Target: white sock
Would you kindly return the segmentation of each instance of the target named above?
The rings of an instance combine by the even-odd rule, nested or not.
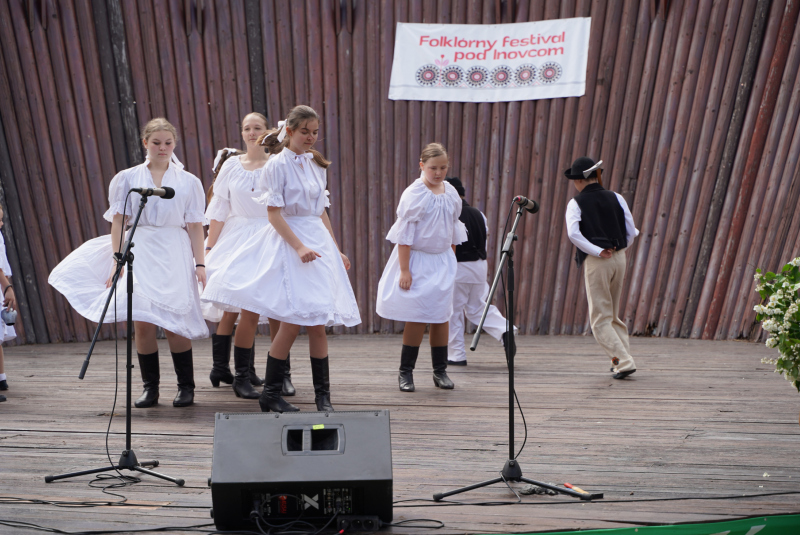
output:
[[[0,373],[0,381],[6,380],[7,378],[6,374],[4,373]]]

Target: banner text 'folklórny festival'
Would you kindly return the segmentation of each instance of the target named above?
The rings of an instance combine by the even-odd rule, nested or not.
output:
[[[455,101],[460,102],[499,102],[582,96],[585,90],[589,38],[591,18],[570,18],[524,23],[492,25],[426,24],[398,23],[389,93],[389,100]]]

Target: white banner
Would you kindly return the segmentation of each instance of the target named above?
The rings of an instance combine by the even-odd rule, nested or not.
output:
[[[389,99],[396,100],[453,101],[464,102],[499,102],[582,96],[585,92],[586,72],[591,18],[570,18],[523,23],[492,25],[426,24],[397,23]]]

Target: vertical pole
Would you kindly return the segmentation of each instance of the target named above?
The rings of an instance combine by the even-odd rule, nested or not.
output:
[[[133,255],[129,248],[127,256],[127,341],[126,374],[127,387],[126,394],[126,451],[131,451],[131,427],[132,417],[131,413],[132,397],[131,393],[132,389],[132,371],[133,367],[132,360],[132,349],[133,327],[132,310],[133,288],[133,278],[132,269]],[[131,250],[134,244],[131,243]]]
[[[507,271],[507,323],[512,326],[507,332],[506,341],[506,356],[508,365],[509,389],[509,460],[513,460],[515,451],[514,444],[514,368],[515,344],[513,331],[514,319],[514,279],[513,256],[513,241],[507,253],[508,268]],[[515,234],[511,240],[516,240]],[[519,219],[520,206],[517,217]]]

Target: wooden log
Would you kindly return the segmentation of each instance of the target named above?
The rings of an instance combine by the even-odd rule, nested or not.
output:
[[[180,121],[181,128],[179,145],[183,147],[188,166],[201,180],[205,179],[204,184],[209,185],[208,175],[210,166],[208,160],[210,154],[204,152],[201,147],[201,137],[199,132],[196,111],[199,107],[195,102],[196,96],[193,81],[193,71],[183,18],[180,14],[176,2],[169,2],[169,18],[174,66],[174,76],[175,92],[181,96],[178,100]]]
[[[48,335],[36,280],[32,275],[35,271],[33,256],[28,241],[28,235],[31,229],[26,228],[23,212],[15,177],[11,154],[3,122],[3,116],[8,117],[8,112],[4,113],[0,112],[0,192],[3,196],[2,203],[5,210],[5,231],[8,259],[12,269],[12,279],[17,300],[21,321],[24,326],[23,343],[49,343]],[[0,108],[10,110],[10,92],[3,54],[0,55]],[[16,156],[21,159],[21,154]]]
[[[314,28],[319,27],[321,21],[321,28],[319,44],[323,52],[321,60],[324,70],[324,79],[319,81],[312,77],[312,95],[314,84],[323,82],[324,92],[320,101],[320,106],[324,101],[324,115],[326,144],[325,149],[335,160],[328,169],[328,179],[332,200],[332,223],[338,242],[342,243],[343,234],[342,229],[342,174],[347,173],[352,173],[352,167],[348,168],[343,167],[341,159],[341,138],[340,113],[338,107],[338,72],[336,48],[336,38],[331,10],[324,10],[320,21],[315,21]],[[308,5],[308,14],[309,28],[314,17],[312,12],[320,13],[317,2],[317,7]],[[312,102],[316,102],[316,97],[312,97]]]
[[[128,46],[123,12],[119,0],[109,0],[107,4],[108,10],[108,24],[114,59],[114,69],[119,97],[121,116],[127,151],[127,163],[125,167],[134,165],[144,161],[143,152],[139,137],[138,103],[135,97],[131,62],[127,50]]]
[[[57,249],[51,232],[42,233],[41,229],[51,229],[50,209],[43,195],[33,195],[33,191],[39,192],[46,191],[39,162],[38,147],[34,127],[34,121],[28,99],[38,97],[35,92],[26,92],[25,74],[20,62],[22,58],[17,49],[13,20],[23,21],[20,6],[0,2],[0,41],[3,56],[13,61],[4,61],[0,98],[3,104],[0,108],[3,118],[4,127],[13,134],[7,137],[15,176],[27,178],[15,181],[19,194],[23,224],[29,231],[29,242],[34,270],[25,274],[26,283],[33,284],[28,277],[35,277],[41,301],[47,338],[51,341],[63,340],[61,326],[67,327],[67,319],[47,282],[48,265],[55,265]],[[32,296],[32,289],[29,285],[28,292]],[[21,30],[27,32],[27,28],[23,25]]]
[[[648,322],[655,325],[654,334],[663,336],[667,333],[666,322],[671,313],[674,302],[674,292],[670,296],[667,287],[670,281],[670,272],[677,256],[683,258],[683,251],[676,251],[680,221],[687,195],[691,199],[696,191],[686,192],[691,170],[694,165],[711,85],[713,67],[716,62],[722,25],[725,19],[722,13],[727,7],[727,1],[713,4],[703,3],[700,7],[690,49],[686,75],[681,92],[681,102],[665,175],[665,184],[659,205],[659,216],[651,250],[658,250],[660,261],[653,266],[645,278],[646,282],[654,281]],[[710,133],[713,129],[713,124],[706,130]]]
[[[291,2],[274,2],[275,16],[276,56],[278,67],[278,79],[280,90],[280,106],[281,110],[278,116],[281,121],[289,112],[297,103],[295,88],[295,77],[293,60],[294,54],[289,52],[293,50],[292,30],[290,8]]]
[[[776,231],[774,237],[768,236],[775,243],[780,245],[772,250],[770,257],[762,263],[766,266],[774,266],[778,269],[800,254],[800,251],[794,250],[794,245],[800,233],[800,211],[795,209],[800,201],[800,162],[797,162],[787,193],[783,212],[777,225],[775,225]]]
[[[735,289],[726,300],[725,314],[728,318],[720,332],[725,332],[725,338],[738,338],[740,334],[748,335],[749,328],[743,324],[744,318],[753,309],[750,305],[754,275],[765,246],[771,248],[773,244],[765,242],[772,214],[781,212],[787,188],[794,171],[795,161],[789,159],[790,154],[795,158],[800,148],[800,139],[796,139],[792,134],[800,134],[795,129],[800,111],[800,80],[797,76],[800,65],[800,30],[796,29],[783,73],[781,87],[773,115],[781,120],[771,122],[764,153],[760,162],[758,175],[744,226],[736,264],[731,276],[730,288]]]
[[[198,6],[197,13],[198,17],[197,24],[200,29],[203,48],[205,72],[205,86],[208,96],[208,104],[211,122],[211,137],[213,141],[212,153],[205,158],[213,157],[216,151],[231,144],[241,146],[240,135],[229,141],[229,129],[227,125],[231,122],[239,122],[241,118],[236,116],[230,117],[226,112],[226,100],[234,95],[227,95],[224,87],[219,43],[217,35],[217,18],[213,2],[202,3],[202,12]],[[212,178],[209,164],[207,178],[203,176],[204,182],[210,182]]]
[[[339,130],[340,181],[341,243],[342,251],[350,258],[352,267],[348,273],[356,298],[362,320],[369,315],[367,304],[368,299],[360,283],[362,273],[357,252],[358,235],[362,233],[356,225],[355,216],[356,205],[361,203],[355,197],[356,167],[354,145],[354,125],[353,50],[352,33],[348,31],[340,31],[338,35],[334,34],[334,44],[337,55]],[[328,20],[336,14],[338,6],[334,0],[324,0],[322,4],[323,20]],[[365,321],[351,331],[361,333],[366,333]],[[359,161],[359,165],[363,165],[363,161]]]
[[[476,159],[476,128],[478,104],[474,103],[464,103],[462,109],[463,114],[462,123],[461,139],[459,176],[471,201],[471,205],[478,207],[479,197],[475,187],[474,170]],[[480,24],[482,20],[482,8],[480,0],[470,0],[467,10],[466,24]],[[417,2],[411,1],[411,22],[419,22],[413,18],[414,7]],[[414,136],[414,123],[409,123],[409,135]],[[419,104],[413,102],[409,104],[410,109]],[[409,149],[411,152],[416,144],[412,144]]]
[[[684,6],[682,1],[673,5],[663,27],[657,24],[651,34],[652,46],[648,51],[643,79],[652,81],[646,90],[640,92],[640,98],[637,104],[637,110],[648,113],[643,116],[637,112],[638,119],[634,125],[634,136],[631,143],[631,150],[633,157],[629,159],[623,184],[623,192],[637,192],[629,204],[634,220],[641,232],[634,245],[627,254],[628,265],[627,269],[628,277],[625,319],[630,332],[639,333],[634,326],[634,317],[642,287],[642,279],[651,236],[644,227],[645,209],[651,201],[650,192],[654,187],[650,185],[654,173],[657,144],[669,86],[670,70],[663,65],[670,65],[678,42],[681,18]],[[643,102],[644,97],[648,99],[647,103]],[[639,164],[635,169],[632,164]]]
[[[680,224],[679,235],[676,245],[676,255],[681,257],[681,262],[673,262],[673,269],[667,289],[668,301],[671,311],[665,314],[666,335],[672,337],[679,336],[682,322],[686,316],[689,290],[696,270],[697,257],[702,238],[702,232],[710,207],[714,184],[708,177],[717,176],[724,148],[725,138],[730,122],[736,90],[749,36],[749,29],[755,4],[750,3],[745,12],[741,12],[742,0],[735,0],[729,3],[722,33],[722,41],[713,74],[710,97],[706,109],[698,145],[710,149],[699,151],[695,163],[690,171],[689,194]]]
[[[369,296],[377,295],[377,285],[384,266],[381,260],[381,252],[384,247],[384,237],[381,221],[380,204],[381,184],[374,180],[369,180],[367,184],[367,196],[368,204],[367,227],[369,231]],[[379,80],[381,76],[379,31],[380,19],[380,5],[376,2],[366,3],[366,29],[365,33],[366,59],[366,80]],[[378,111],[382,97],[380,84],[372,83],[367,85],[366,91],[367,113],[366,118],[367,140],[367,154],[380,154],[380,115]],[[374,304],[371,308],[373,315],[372,331],[383,331],[390,327],[390,322],[376,315]],[[368,158],[368,172],[371,177],[380,176],[381,163],[379,158]]]
[[[242,6],[239,2],[230,3],[231,19],[231,35],[233,42],[233,51],[235,67],[234,71],[236,91],[236,99],[238,110],[238,117],[242,118],[253,111],[257,111],[266,116],[266,109],[264,98],[264,81],[263,70],[259,69],[259,79],[254,82],[250,72],[250,53],[248,47],[250,41],[247,14],[248,4]],[[257,36],[253,43],[258,48],[258,61],[254,64],[260,68],[262,64],[261,41],[258,11],[256,8],[253,23]],[[255,92],[261,100],[261,107],[257,110],[253,106],[253,96]],[[241,123],[237,123],[235,134],[241,138]]]
[[[216,33],[218,53],[218,61],[221,79],[221,95],[224,112],[224,123],[214,127],[219,129],[226,134],[226,146],[233,146],[245,148],[241,134],[241,121],[249,111],[239,111],[238,87],[241,85],[237,79],[237,55],[234,46],[234,35],[231,11],[232,6],[228,0],[216,0],[212,16],[208,17],[209,21],[208,32],[213,31],[211,18],[216,25]],[[241,11],[241,5],[235,5],[234,10]]]
[[[303,3],[299,2],[291,2],[291,14],[292,46],[294,65],[294,88],[295,92],[294,97],[296,104],[306,103],[310,102],[309,79],[309,69],[302,67],[308,64],[308,47],[306,39],[308,32],[305,16]]]
[[[150,118],[157,117],[151,109],[147,75],[144,59],[142,52],[143,46],[138,11],[137,0],[133,2],[120,2],[123,18],[121,29],[125,32],[127,50],[131,53],[128,57],[130,61],[130,68],[133,93],[133,101],[136,107],[138,121],[137,128],[137,137],[140,129]],[[137,163],[144,161],[142,156]]]
[[[166,117],[167,111],[163,91],[162,73],[159,63],[156,59],[159,55],[159,42],[156,30],[156,17],[153,7],[152,0],[137,0],[138,14],[138,28],[141,35],[140,48],[133,48],[134,53],[141,53],[147,85],[147,95],[150,111],[150,118],[157,117]]]
[[[767,24],[770,4],[768,0],[759,0],[755,8],[749,33],[747,47],[737,83],[737,90],[720,164],[697,258],[696,266],[686,307],[686,313],[681,325],[681,337],[697,338],[701,336],[719,263],[711,261],[711,256],[715,247],[717,231],[730,178],[739,179],[731,173],[743,134],[747,139],[752,129],[743,128],[752,89],[756,79],[759,56]],[[704,300],[703,296],[705,287],[709,287]]]
[[[320,19],[319,0],[307,0],[304,9],[305,30],[306,44],[305,42],[306,57],[305,62],[307,66],[304,75],[307,81],[307,100],[303,101],[317,111],[324,119],[327,107],[322,104],[328,100],[324,97],[325,91],[333,89],[324,85],[323,66],[327,75],[330,71],[323,58],[322,29]],[[317,148],[325,154],[337,154],[329,149],[328,142],[334,140],[336,135],[329,130],[333,127],[333,132],[337,131],[333,124],[326,119],[325,124],[321,131],[326,133],[317,140]],[[338,158],[333,157],[337,160],[332,162],[332,166],[328,168],[329,184],[332,174],[337,176],[338,170],[334,171],[331,167],[338,168],[339,164]],[[334,229],[338,237],[340,229],[339,213],[335,215],[337,219]],[[336,79],[335,74],[332,81],[335,87]],[[336,34],[331,27],[331,35]],[[302,40],[302,36],[294,36]],[[333,104],[334,111],[337,104]],[[335,55],[333,59],[335,68]],[[338,189],[338,180],[336,185]]]
[[[274,7],[274,2],[265,2],[260,4],[263,51],[263,66],[266,79],[267,107],[271,127],[277,127],[277,123],[285,118],[289,110],[284,108],[281,98],[281,79],[277,55],[277,22]]]
[[[380,176],[385,178],[380,183],[380,217],[382,233],[382,237],[386,235],[395,221],[394,187],[388,178],[393,176],[395,144],[394,101],[388,99],[394,44],[395,16],[393,2],[385,0],[380,4],[380,30],[378,43],[380,54],[380,72],[378,77],[380,90],[380,156]],[[392,244],[383,238],[382,243],[380,262],[381,266],[385,266],[392,251]],[[399,332],[403,327],[387,321],[381,328],[386,332]]]
[[[367,55],[366,30],[367,17],[366,6],[360,4],[354,11],[352,42],[352,126],[354,157],[354,165],[366,170],[367,176],[374,176],[369,173],[374,170],[374,164],[370,164],[371,158],[360,157],[356,162],[354,150],[358,147],[367,147],[368,142],[367,109],[366,110],[368,77],[366,61]],[[370,253],[370,245],[372,238],[369,231],[368,186],[367,180],[357,180],[353,177],[355,230],[354,242],[356,255],[357,283],[355,289],[360,307],[364,307],[361,316],[362,322],[361,327],[363,332],[371,333],[375,331],[376,319],[374,314],[375,306],[375,295],[371,293],[372,267]]]
[[[249,69],[250,104],[246,105],[246,97],[240,94],[240,109],[243,104],[245,109],[255,111],[269,117],[270,113],[267,101],[266,79],[264,67],[264,49],[261,22],[261,9],[259,0],[245,0],[244,13],[246,28],[246,39],[247,61]],[[234,9],[235,32],[240,36],[241,28],[241,21],[239,15],[242,9]],[[237,76],[244,81],[246,75],[241,67],[237,67]],[[241,50],[237,48],[237,64],[240,59]],[[237,40],[238,44],[242,40]]]
[[[782,18],[774,54],[771,60],[760,108],[748,150],[740,187],[731,220],[730,230],[710,306],[704,331],[704,337],[711,338],[721,334],[718,328],[728,290],[735,258],[738,250],[750,200],[758,173],[759,164],[766,142],[766,138],[780,88],[780,84],[797,18],[800,2],[789,0]]]

